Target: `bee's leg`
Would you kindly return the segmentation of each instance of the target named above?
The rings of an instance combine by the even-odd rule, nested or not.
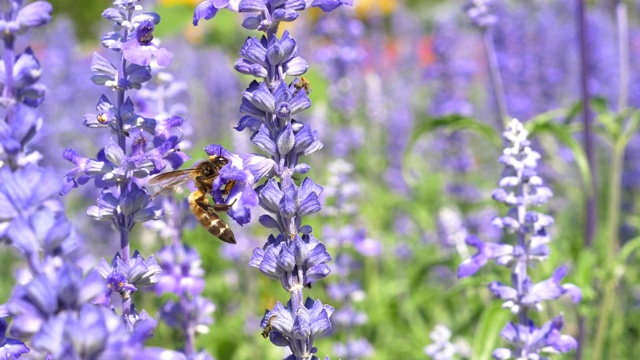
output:
[[[223,188],[223,193],[224,195],[228,195],[232,189],[235,184],[238,183],[234,180],[229,180],[225,185],[224,190]]]
[[[238,199],[234,199],[231,204],[210,204],[209,207],[209,211],[221,211],[226,212],[234,205],[237,200]]]
[[[206,176],[200,175],[195,177],[194,181],[196,182],[196,186],[197,188],[202,190],[205,192],[210,192],[211,184],[212,183],[208,180],[213,180],[213,176]]]

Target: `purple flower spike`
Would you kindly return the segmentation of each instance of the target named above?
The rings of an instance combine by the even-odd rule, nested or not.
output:
[[[556,299],[565,294],[569,294],[575,303],[581,300],[581,290],[572,284],[560,284],[561,280],[566,276],[568,269],[563,266],[557,269],[549,279],[533,284],[529,274],[529,267],[533,263],[548,259],[550,238],[546,229],[555,223],[552,217],[530,209],[545,203],[552,195],[552,191],[543,186],[543,181],[537,174],[536,167],[541,155],[531,149],[527,131],[519,121],[512,119],[503,134],[506,146],[499,160],[505,167],[502,178],[498,183],[500,187],[493,192],[493,199],[510,207],[505,217],[497,217],[491,222],[515,238],[515,245],[483,242],[474,236],[467,237],[466,244],[478,248],[476,255],[463,261],[458,270],[458,277],[466,277],[474,274],[492,258],[499,265],[512,268],[511,286],[496,281],[489,283],[489,289],[496,297],[505,301],[502,307],[509,308],[519,321],[517,324],[509,323],[502,332],[502,337],[510,343],[511,348],[499,348],[494,351],[494,358],[502,359],[542,358],[541,353],[551,348],[559,352],[567,352],[577,346],[575,339],[558,333],[563,324],[560,316],[539,329],[529,319],[528,310],[542,310],[542,302]]]
[[[122,290],[135,291],[137,286],[150,286],[156,284],[160,277],[162,270],[153,256],[150,256],[146,261],[138,251],[135,251],[128,265],[123,261],[120,253],[115,254],[110,266],[103,258],[95,269],[98,274],[107,281],[108,286],[112,291],[121,292]]]
[[[315,281],[325,277],[331,272],[327,264],[332,259],[324,245],[313,236],[312,227],[302,223],[304,217],[318,212],[321,208],[320,195],[324,189],[308,177],[300,182],[293,176],[307,173],[311,166],[300,162],[300,157],[309,155],[322,148],[318,132],[309,125],[292,118],[312,105],[307,94],[311,91],[307,80],[297,77],[306,73],[309,64],[299,55],[300,48],[287,30],[278,36],[279,22],[295,21],[299,12],[310,7],[319,7],[325,11],[330,11],[344,4],[352,4],[351,0],[308,0],[304,1],[272,0],[208,0],[198,6],[194,15],[194,25],[200,20],[213,18],[221,8],[244,13],[256,13],[243,21],[242,27],[265,32],[264,36],[247,38],[240,51],[240,56],[234,64],[238,72],[255,77],[243,91],[240,112],[243,116],[237,124],[236,131],[250,130],[251,141],[263,154],[233,154],[218,145],[211,145],[205,148],[209,156],[222,156],[230,160],[221,170],[212,183],[212,195],[216,204],[232,204],[229,215],[242,225],[250,221],[250,208],[258,204],[269,213],[259,216],[259,223],[272,231],[263,247],[255,249],[249,263],[266,276],[279,282],[292,296],[287,310],[279,302],[272,317],[265,316],[262,324],[272,343],[278,346],[288,346],[293,354],[286,359],[317,359],[314,338],[326,332],[330,327],[329,318],[334,311],[308,312],[314,305],[303,307],[303,289]],[[362,244],[361,248],[374,253],[380,251],[370,244]]]

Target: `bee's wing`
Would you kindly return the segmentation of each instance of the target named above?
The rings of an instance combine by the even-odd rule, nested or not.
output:
[[[165,173],[159,174],[150,179],[148,183],[150,185],[156,185],[160,186],[160,190],[153,195],[152,194],[152,198],[167,190],[171,190],[189,181],[192,177],[193,169],[185,169],[181,170],[178,170]]]

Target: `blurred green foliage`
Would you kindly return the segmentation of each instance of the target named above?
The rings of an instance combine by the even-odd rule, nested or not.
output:
[[[112,3],[109,1],[83,1],[57,0],[48,0],[53,6],[53,17],[65,16],[71,19],[74,23],[76,27],[76,31],[78,38],[82,41],[94,41],[98,36],[100,29],[104,27],[105,22],[101,21],[100,13]]]

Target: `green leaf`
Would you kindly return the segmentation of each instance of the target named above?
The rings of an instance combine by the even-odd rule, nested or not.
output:
[[[627,261],[628,261],[630,256],[632,255],[634,251],[640,249],[640,237],[636,237],[626,242],[621,248],[617,255],[617,263],[622,264]]]
[[[583,107],[581,102],[578,102],[569,108],[564,118],[563,124],[568,125],[573,122],[573,121],[582,111]]]
[[[605,114],[610,112],[610,110],[608,106],[607,99],[603,97],[596,96],[591,99],[590,104],[592,109],[598,114]]]
[[[502,143],[501,137],[492,126],[486,124],[475,119],[456,114],[435,118],[426,118],[413,129],[411,136],[405,150],[403,157],[403,164],[402,169],[404,181],[410,186],[414,187],[418,184],[413,178],[411,168],[417,164],[412,158],[417,156],[412,150],[416,143],[421,137],[429,134],[434,131],[440,129],[448,131],[468,130],[476,133],[487,139],[498,147],[500,147]],[[423,182],[421,178],[420,183]]]
[[[572,152],[580,172],[584,188],[587,196],[590,196],[592,189],[592,183],[591,170],[586,155],[581,146],[572,135],[567,126],[551,121],[529,121],[525,125],[532,136],[541,133],[549,133],[555,137],[559,141],[569,148]]]
[[[406,152],[410,153],[416,141],[423,136],[439,129],[445,129],[450,131],[463,130],[469,130],[477,133],[498,146],[502,144],[501,136],[496,131],[493,127],[475,119],[455,114],[436,118],[429,118],[417,125],[413,131],[407,147]]]
[[[619,141],[622,141],[621,146],[626,147],[628,143],[633,137],[637,132],[638,128],[640,125],[640,111],[633,111],[629,116],[629,120],[625,128]],[[624,115],[621,116],[624,118]]]
[[[502,308],[500,303],[496,302],[484,310],[480,318],[479,323],[476,329],[472,346],[473,352],[473,359],[480,360],[487,360],[492,359],[492,353],[499,345],[499,336],[500,332],[511,318],[511,315],[509,311]]]

